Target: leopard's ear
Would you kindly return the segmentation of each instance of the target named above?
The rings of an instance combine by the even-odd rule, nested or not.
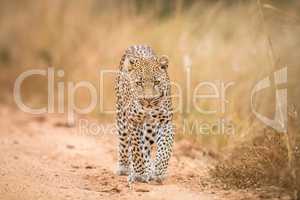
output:
[[[169,64],[169,60],[168,56],[164,55],[163,55],[159,58],[159,62],[162,69],[167,69]]]
[[[126,57],[124,61],[124,69],[129,72],[130,72],[134,69],[135,59],[128,57]]]

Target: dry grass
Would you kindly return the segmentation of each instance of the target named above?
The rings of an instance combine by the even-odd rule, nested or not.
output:
[[[228,157],[218,164],[215,169],[211,171],[213,176],[219,178],[230,188],[233,186],[239,188],[258,187],[264,185],[278,185],[287,187],[291,187],[292,178],[287,164],[288,162],[288,151],[285,144],[284,136],[272,130],[264,129],[257,136],[250,140],[242,142],[232,149]]]

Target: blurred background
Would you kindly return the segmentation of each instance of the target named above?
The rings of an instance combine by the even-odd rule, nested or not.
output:
[[[236,163],[232,163],[232,157],[228,158],[230,165],[222,163],[213,173],[227,182],[228,177],[249,174],[249,177],[272,177],[264,179],[290,187],[295,177],[291,175],[286,176],[296,164],[299,132],[299,121],[298,114],[300,94],[299,82],[300,64],[300,2],[295,0],[263,0],[259,1],[249,0],[200,0],[122,0],[74,0],[70,1],[56,0],[45,0],[41,1],[31,0],[0,0],[0,103],[15,106],[13,99],[13,90],[14,82],[21,73],[29,69],[46,69],[50,67],[64,70],[64,77],[55,77],[55,82],[82,81],[89,81],[98,87],[101,70],[116,70],[121,57],[127,47],[134,44],[147,44],[153,48],[157,54],[169,55],[170,63],[169,71],[171,79],[185,90],[187,78],[186,67],[191,66],[190,72],[191,95],[183,89],[182,99],[174,98],[175,106],[181,108],[175,117],[177,140],[188,138],[198,145],[204,146],[221,155],[224,149],[234,149],[234,152],[247,152],[238,156],[233,154]],[[268,128],[256,118],[251,111],[250,97],[251,91],[257,82],[285,66],[288,70],[288,83],[282,87],[288,88],[289,131],[286,135],[277,133],[274,129]],[[206,109],[218,108],[218,112],[211,115],[204,115],[196,111],[187,98],[193,94],[193,90],[200,81],[223,82],[235,82],[226,92],[226,112],[220,111],[220,102],[209,99],[196,103]],[[22,97],[27,105],[37,108],[47,104],[47,81],[44,77],[32,76],[26,80],[22,86]],[[198,134],[199,129],[185,129],[185,122],[192,123],[196,120],[213,123],[224,117],[235,125],[235,134]],[[98,106],[91,114],[99,119],[99,122],[113,122],[115,115],[102,112],[99,107],[109,110],[114,110],[115,97],[113,92],[114,82],[114,75],[105,77],[104,84],[104,104]],[[270,118],[274,117],[276,87],[272,84],[272,88],[264,90],[257,95],[255,105],[257,111]],[[76,105],[83,107],[89,104],[89,92],[80,88],[76,94]],[[252,151],[255,146],[265,146],[264,151]],[[252,162],[244,163],[245,157],[253,158]],[[201,91],[205,94],[212,90],[203,88]],[[279,176],[278,169],[286,172]],[[172,92],[176,95],[178,92],[175,87]],[[282,177],[291,177],[283,182]],[[240,182],[229,182],[239,186]],[[68,90],[63,99],[67,100]],[[250,166],[247,170],[242,166]],[[234,176],[229,170],[235,171]],[[266,162],[266,157],[271,158]]]

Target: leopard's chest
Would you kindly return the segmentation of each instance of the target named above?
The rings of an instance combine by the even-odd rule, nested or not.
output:
[[[127,115],[129,120],[142,125],[143,124],[160,124],[166,122],[170,117],[170,113],[166,108],[160,107],[162,108],[150,109],[142,109],[138,107],[134,107],[134,106],[129,109],[128,110]]]

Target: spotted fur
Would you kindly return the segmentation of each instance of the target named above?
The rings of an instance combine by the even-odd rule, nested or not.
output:
[[[174,136],[172,122],[172,106],[170,94],[170,82],[167,70],[168,66],[168,58],[165,56],[157,57],[151,48],[145,45],[136,45],[128,48],[122,57],[120,64],[116,82],[117,110],[117,127],[119,139],[118,162],[117,174],[122,175],[128,175],[129,182],[139,181],[144,182],[151,180],[162,181],[166,176],[167,169],[172,150]],[[151,159],[151,151],[156,144],[155,158]]]

